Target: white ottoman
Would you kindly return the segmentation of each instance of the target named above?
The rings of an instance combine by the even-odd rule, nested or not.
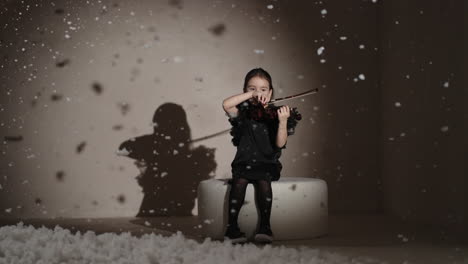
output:
[[[272,181],[273,202],[270,222],[275,240],[309,239],[324,235],[328,232],[328,194],[327,185],[324,180],[313,178],[283,177],[278,181]],[[202,234],[206,237],[222,240],[224,236],[228,219],[228,203],[229,193],[231,185],[228,183],[228,179],[211,179],[200,182],[198,186],[198,215],[199,221],[202,226]],[[245,201],[240,211],[238,221],[241,231],[245,232],[248,238],[252,238],[255,234],[259,220],[259,216],[255,202],[254,187],[252,184],[248,184],[246,192]]]

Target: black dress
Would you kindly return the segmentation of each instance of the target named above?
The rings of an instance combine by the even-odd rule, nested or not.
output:
[[[248,100],[236,106],[239,111],[237,116],[228,118],[232,126],[231,132],[233,145],[237,147],[237,151],[234,159],[231,164],[233,178],[239,177],[251,180],[260,180],[277,181],[280,177],[280,173],[282,169],[282,165],[279,160],[282,149],[286,148],[286,145],[280,148],[276,147],[276,139],[279,123],[278,119],[257,121],[251,118],[249,114],[249,108],[251,105]],[[287,135],[293,135],[297,121],[290,117],[287,122]]]

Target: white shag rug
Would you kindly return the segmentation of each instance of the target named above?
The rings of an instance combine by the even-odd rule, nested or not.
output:
[[[368,258],[359,259],[347,257],[337,254],[305,247],[295,248],[267,245],[260,247],[252,244],[234,245],[229,242],[213,241],[207,239],[202,243],[186,238],[179,232],[169,237],[153,234],[146,234],[139,237],[133,236],[128,232],[120,234],[108,233],[96,235],[93,231],[88,231],[82,234],[78,231],[73,235],[69,230],[56,226],[54,230],[43,227],[37,228],[26,226],[21,222],[16,225],[5,226],[0,228],[0,263],[120,263],[156,263],[160,264],[189,263],[243,264],[308,263],[377,263],[376,261]]]

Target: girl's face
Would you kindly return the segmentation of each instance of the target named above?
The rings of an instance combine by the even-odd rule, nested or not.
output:
[[[271,100],[272,90],[271,91],[269,81],[265,79],[258,76],[254,76],[256,77],[253,77],[249,80],[246,88],[246,92],[252,91],[256,91],[260,94],[266,96],[268,102]],[[249,99],[252,100],[253,98]]]

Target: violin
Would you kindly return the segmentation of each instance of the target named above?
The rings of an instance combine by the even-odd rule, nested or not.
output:
[[[251,118],[257,121],[262,120],[271,120],[278,118],[277,110],[282,106],[264,107],[256,98],[252,98],[254,102],[250,108],[250,114],[249,112]],[[274,99],[267,103],[267,105],[273,103],[277,101],[282,101],[313,94],[318,92],[318,87],[299,94],[284,97],[278,99]],[[292,107],[294,108],[290,108],[290,116],[295,120],[301,120],[302,118],[301,114],[297,111],[297,107]]]
[[[249,116],[253,119],[257,121],[272,120],[278,119],[278,114],[277,110],[283,106],[271,106],[265,107],[261,104],[260,103],[251,104],[249,108]],[[292,107],[294,108],[290,108],[290,117],[296,120],[301,120],[302,118],[301,114],[298,112],[297,107]]]

